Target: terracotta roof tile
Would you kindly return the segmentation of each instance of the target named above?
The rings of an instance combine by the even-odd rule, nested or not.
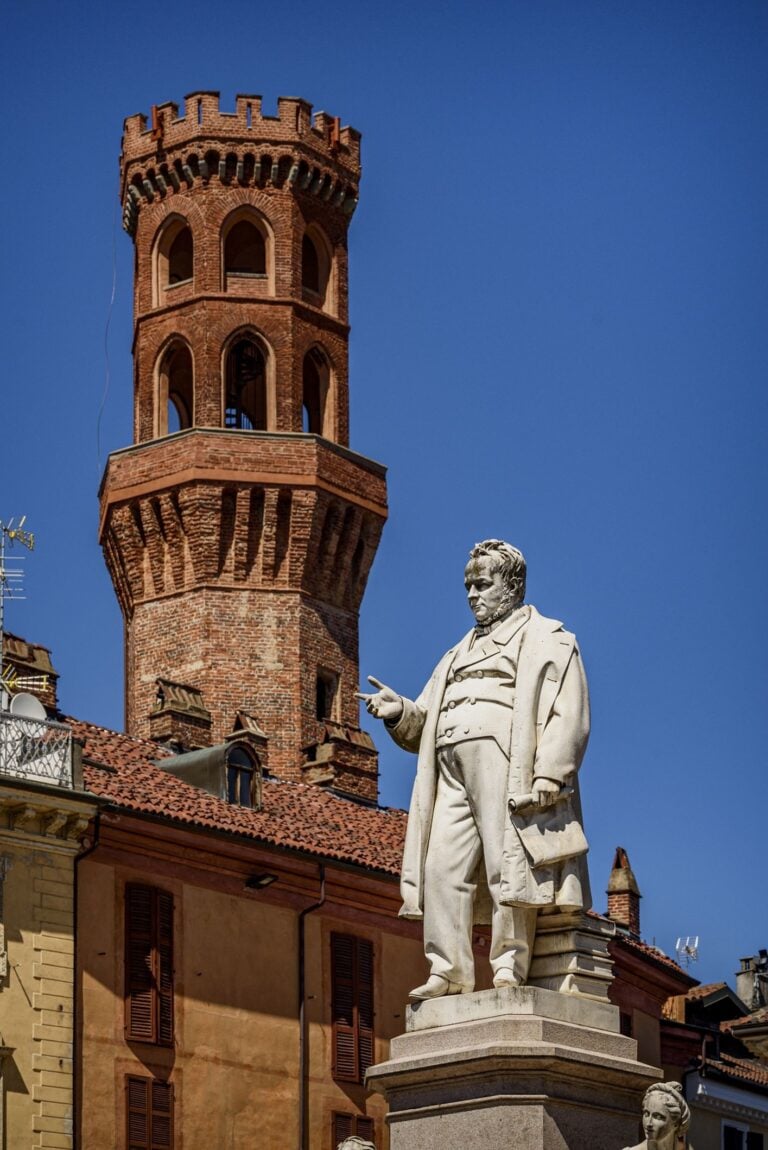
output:
[[[639,939],[634,938],[621,934],[617,934],[616,940],[626,945],[631,949],[653,959],[659,963],[673,970],[677,973],[687,975],[687,972],[673,959],[660,949]]]
[[[727,1054],[722,1054],[719,1059],[704,1059],[704,1065],[706,1069],[713,1070],[727,1078],[743,1083],[749,1083],[768,1088],[768,1067],[759,1061],[737,1058]]]
[[[232,833],[280,847],[294,849],[396,875],[400,870],[407,813],[398,809],[366,807],[315,786],[265,779],[263,786],[263,805],[260,811],[232,805],[163,771],[152,762],[168,754],[154,742],[130,737],[77,719],[67,719],[77,737],[85,740],[84,781],[90,791],[122,809],[155,816],[163,816],[180,823]]]
[[[764,1026],[768,1025],[768,1007],[763,1007],[741,1017],[724,1021],[720,1025],[722,1030],[730,1030],[736,1027],[746,1027],[751,1024],[757,1026]]]
[[[685,997],[689,1000],[696,1000],[704,998],[715,992],[726,988],[727,984],[724,982],[714,982],[712,983],[699,985],[688,992]]]

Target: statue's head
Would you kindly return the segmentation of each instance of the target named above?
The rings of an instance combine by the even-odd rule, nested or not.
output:
[[[475,545],[470,552],[470,558],[464,573],[470,607],[479,623],[486,623],[504,614],[524,601],[526,584],[526,565],[524,557],[518,549],[501,540],[489,539]]]
[[[338,1144],[337,1150],[375,1150],[375,1146],[373,1142],[362,1138],[356,1135],[348,1137]]]
[[[675,1138],[681,1138],[687,1129],[690,1121],[690,1112],[684,1097],[681,1084],[676,1082],[661,1082],[650,1086],[643,1097],[642,1127],[647,1141],[653,1140],[658,1143],[665,1139],[670,1146]]]

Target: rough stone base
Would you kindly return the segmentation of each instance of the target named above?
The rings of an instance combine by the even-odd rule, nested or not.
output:
[[[659,1069],[637,1062],[635,1041],[619,1034],[619,1011],[611,1005],[533,987],[487,991],[424,1002],[407,1010],[407,1033],[392,1041],[390,1060],[369,1069],[367,1082],[389,1101],[390,1150],[573,1150],[620,1150],[637,1142],[640,1099],[649,1084],[662,1078]]]

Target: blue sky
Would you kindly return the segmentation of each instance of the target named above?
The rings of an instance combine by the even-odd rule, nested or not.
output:
[[[118,227],[117,162],[123,117],[200,89],[220,89],[225,109],[239,92],[301,96],[363,131],[364,180],[350,235],[352,446],[388,466],[391,513],[362,607],[361,669],[416,694],[440,654],[470,626],[461,576],[467,550],[484,536],[506,537],[527,553],[530,601],[578,633],[593,698],[593,735],[583,770],[584,803],[598,910],[616,844],[626,846],[643,892],[643,933],[671,953],[677,935],[701,935],[701,959],[692,972],[705,981],[732,977],[738,958],[768,944],[764,850],[766,815],[766,475],[768,6],[749,2],[563,2],[262,4],[231,2],[131,9],[115,4],[5,1],[0,66],[6,156],[1,196],[4,323],[0,518],[26,513],[39,545],[26,564],[28,601],[9,607],[8,627],[53,648],[65,710],[112,727],[122,724],[122,639],[119,613],[97,544],[97,487],[108,452],[131,442],[131,243]],[[378,733],[384,802],[406,806],[414,762]]]

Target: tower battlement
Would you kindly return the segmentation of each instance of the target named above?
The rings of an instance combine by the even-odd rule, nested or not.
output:
[[[311,104],[298,97],[278,97],[276,116],[265,115],[262,110],[262,95],[236,95],[234,113],[221,110],[219,92],[192,92],[185,97],[183,114],[179,115],[179,105],[172,101],[154,106],[149,117],[140,112],[125,119],[121,151],[121,170],[124,192],[127,173],[133,166],[156,162],[168,153],[194,145],[215,148],[217,144],[231,148],[239,144],[254,148],[264,145],[291,148],[301,145],[315,153],[315,158],[332,165],[351,182],[356,183],[360,177],[360,133],[324,111],[313,114]]]

